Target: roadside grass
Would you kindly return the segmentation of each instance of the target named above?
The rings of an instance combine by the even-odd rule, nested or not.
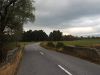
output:
[[[100,39],[88,39],[84,40],[80,40],[70,41],[61,41],[67,46],[71,45],[76,46],[87,46],[85,47],[90,46],[88,47],[95,46],[100,46]]]
[[[78,42],[79,43],[74,43],[77,42],[77,41],[67,41],[70,43],[66,45],[65,43],[68,43],[65,41],[55,41],[57,42],[53,41],[52,42],[50,41],[46,42],[42,42],[40,45],[45,48],[49,50],[51,50],[59,52],[73,56],[86,60],[87,60],[94,63],[99,64],[100,64],[100,56],[94,48],[88,48],[91,46],[91,42],[90,44],[91,41],[89,40],[85,41],[87,40],[84,41],[85,40],[78,40]],[[94,42],[92,45],[98,44],[99,44],[98,41],[92,40],[93,43]],[[71,42],[75,42],[73,43],[75,44],[71,44]],[[85,43],[83,45],[82,41],[83,42]],[[79,44],[80,42],[81,44],[82,45]],[[78,46],[75,45],[77,44]],[[86,43],[87,42],[89,43]],[[86,45],[87,44],[89,45]]]
[[[21,62],[22,58],[23,58],[24,50],[25,45],[30,44],[30,42],[16,42],[18,43],[12,42],[14,43],[11,43],[6,46],[5,47],[7,51],[8,49],[8,51],[13,49],[17,47],[19,47],[20,50],[16,53],[16,56],[14,60],[12,60],[12,62],[6,64],[2,67],[0,67],[0,75],[16,75],[17,73],[17,71]]]
[[[23,47],[21,45],[20,49],[22,49],[18,51],[15,58],[12,62],[8,63],[2,67],[0,67],[0,75],[16,75],[17,70],[23,55],[23,49],[22,51]]]

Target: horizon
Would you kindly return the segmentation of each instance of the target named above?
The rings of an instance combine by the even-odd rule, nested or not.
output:
[[[82,35],[78,36],[78,35],[66,34],[65,34],[61,31],[59,29],[59,31],[63,33],[61,34],[65,36],[66,35],[71,35],[77,37],[100,37],[99,35],[100,35],[100,34],[91,35],[84,35],[86,34]],[[47,34],[49,36],[50,33],[54,31],[58,31],[58,30],[54,30],[48,33],[46,33],[43,29],[39,29],[37,30],[32,30],[33,31],[37,31],[41,30]],[[26,31],[24,30],[26,32],[31,30],[31,29],[27,30]]]

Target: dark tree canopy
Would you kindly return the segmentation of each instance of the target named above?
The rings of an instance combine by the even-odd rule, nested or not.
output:
[[[28,21],[33,21],[34,20],[34,16],[33,12],[34,8],[32,4],[33,4],[32,1],[33,0],[0,0],[1,1],[0,4],[0,33],[3,33],[1,35],[5,34],[4,33],[4,31],[9,32],[9,34],[14,33],[15,34],[19,34],[22,30],[23,24]]]
[[[60,30],[55,31],[54,29],[54,31],[50,33],[49,38],[49,39],[54,41],[58,41],[62,40],[62,32],[58,31]]]
[[[2,55],[2,51],[4,51],[3,49],[5,45],[6,43],[6,45],[15,40],[16,41],[18,41],[20,38],[21,34],[23,30],[23,24],[29,21],[32,21],[33,22],[35,18],[33,11],[36,9],[34,8],[33,3],[34,3],[33,0],[0,0],[0,52],[1,50],[0,54],[0,58]]]
[[[77,37],[70,35],[64,35],[63,38],[64,41],[72,41],[77,39]]]
[[[42,30],[36,30],[34,31],[30,30],[28,31],[23,33],[23,36],[22,41],[44,41],[48,39],[48,35]]]

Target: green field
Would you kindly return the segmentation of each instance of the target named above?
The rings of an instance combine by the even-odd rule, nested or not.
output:
[[[86,40],[82,40],[70,41],[63,41],[64,44],[68,46],[68,45],[81,46],[92,46],[99,45],[100,47],[100,39],[90,39]]]

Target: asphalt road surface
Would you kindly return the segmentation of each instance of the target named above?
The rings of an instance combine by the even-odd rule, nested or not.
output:
[[[31,44],[26,46],[25,51],[24,57],[21,64],[18,72],[17,75],[100,75],[100,65],[97,65],[84,60],[78,59],[78,58],[67,55],[53,51],[47,50],[39,46],[39,43],[34,43],[36,44]]]

